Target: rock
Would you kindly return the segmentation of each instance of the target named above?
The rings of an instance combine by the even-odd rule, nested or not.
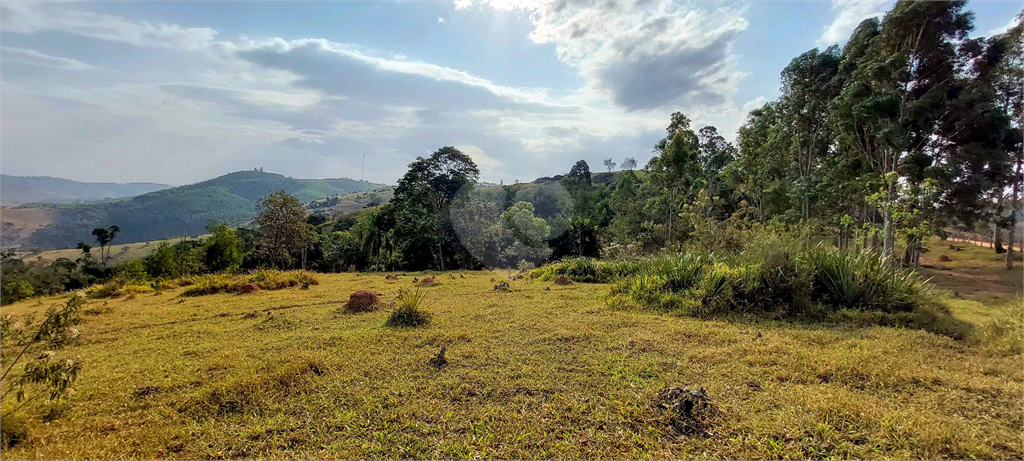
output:
[[[500,282],[500,283],[496,285],[493,287],[493,291],[498,292],[509,292],[511,291],[509,282]]]
[[[377,294],[369,290],[360,290],[351,294],[349,302],[345,305],[345,311],[350,313],[367,312],[373,311],[379,303],[379,298]]]
[[[561,275],[554,279],[554,283],[557,285],[569,285],[573,283],[568,277],[564,275]]]
[[[941,262],[948,262],[952,261],[952,259],[946,255],[942,254],[944,255],[940,255],[938,259]]]
[[[243,285],[239,288],[239,292],[245,294],[257,292],[261,291],[261,288],[255,283],[248,283]]]

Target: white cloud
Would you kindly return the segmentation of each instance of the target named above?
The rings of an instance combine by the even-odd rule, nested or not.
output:
[[[150,48],[141,54],[163,53],[181,58],[184,65],[167,73],[132,74],[114,82],[39,83],[5,75],[4,97],[24,102],[17,111],[3,111],[4,149],[19,153],[17,162],[7,163],[22,173],[63,175],[94,180],[148,180],[173,184],[205,179],[217,173],[260,166],[294,176],[358,176],[360,155],[366,153],[367,179],[392,183],[411,159],[445,145],[461,146],[476,159],[487,180],[526,180],[567,169],[579,157],[598,163],[601,158],[633,156],[643,161],[664,129],[669,111],[683,109],[700,125],[713,124],[730,134],[744,114],[730,102],[741,74],[732,70],[732,41],[747,24],[738,10],[692,10],[669,4],[587,4],[563,8],[512,3],[496,5],[502,8],[532,8],[535,42],[555,44],[560,59],[579,70],[587,83],[576,91],[556,93],[546,88],[509,86],[468,72],[403,56],[322,39],[215,40],[217,30],[131,21],[119,17],[68,10],[78,5],[3,5],[5,33],[30,34],[40,31],[57,31]],[[139,160],[126,163],[130,176],[112,178],[113,170],[102,166],[124,156]],[[165,165],[163,158],[189,163],[188,170]],[[64,164],[97,165],[87,178],[87,168],[63,168]],[[75,66],[74,61],[45,60],[50,65]],[[63,162],[70,149],[83,161]],[[62,116],[58,107],[81,107]],[[15,24],[10,12],[26,20]],[[126,52],[125,63],[138,58]]]
[[[987,32],[986,36],[989,37],[1005,33],[1011,28],[1015,26],[1019,23],[1019,16],[1015,16],[1006,24],[1002,26],[992,29]]]
[[[483,0],[483,4],[502,10],[522,9],[528,11],[535,30],[529,36],[535,43],[554,43],[562,61],[579,69],[591,89],[610,96],[617,105],[628,110],[646,110],[683,105],[692,108],[729,104],[744,74],[734,70],[733,44],[737,35],[749,26],[742,9],[724,7],[705,9],[664,1],[637,0],[614,2],[596,0],[545,2],[510,0]]]
[[[4,47],[0,49],[0,62],[14,62],[55,69],[66,70],[82,70],[96,68],[94,66],[87,64],[75,59],[53,56],[41,53],[33,50],[27,49],[8,47]]]
[[[437,19],[437,23],[440,24],[445,23],[445,21],[443,17],[438,17]]]
[[[62,32],[105,40],[121,42],[142,46],[197,50],[204,49],[211,45],[217,32],[209,28],[183,27],[172,24],[152,24],[148,22],[133,22],[121,17],[68,9],[62,5],[40,4],[28,2],[4,2],[0,7],[3,29],[7,32],[27,34],[45,30]]]
[[[823,32],[816,42],[817,47],[825,47],[839,43],[843,43],[863,20],[874,17],[880,17],[884,15],[887,7],[891,4],[891,0],[833,0],[833,9],[837,14],[833,22],[823,27]]]
[[[766,97],[762,95],[752,100],[747,101],[742,107],[742,111],[744,115],[755,109],[762,107],[767,101]]]

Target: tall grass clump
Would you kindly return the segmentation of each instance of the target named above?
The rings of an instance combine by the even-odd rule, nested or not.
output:
[[[432,314],[422,306],[425,300],[426,294],[418,289],[413,291],[403,289],[398,292],[396,299],[396,309],[392,311],[385,323],[385,326],[395,328],[414,327],[429,324]]]
[[[819,302],[837,308],[890,312],[910,312],[932,299],[934,294],[925,281],[912,271],[897,267],[884,259],[872,253],[856,253],[832,250],[821,246],[816,246],[803,254],[804,263],[810,271],[812,296]]]
[[[242,284],[238,277],[225,274],[209,274],[207,275],[199,276],[192,279],[192,284],[181,293],[181,296],[191,297],[192,296],[202,296],[215,294],[225,292],[232,292],[237,290]]]
[[[855,254],[818,246],[794,251],[793,246],[783,245],[782,249],[759,249],[757,259],[742,255],[700,254],[665,255],[641,261],[618,276],[608,276],[614,281],[609,300],[612,304],[629,305],[700,317],[735,314],[769,314],[776,318],[801,318],[815,320],[846,321],[923,328],[955,337],[965,336],[963,326],[949,315],[948,310],[933,301],[934,294],[928,283],[912,271],[899,268],[872,254]]]
[[[151,292],[153,291],[152,287],[148,284],[140,280],[121,278],[116,278],[104,283],[90,286],[84,290],[86,296],[90,298],[116,298],[127,295]]]
[[[319,280],[312,273],[302,270],[292,270],[284,271],[273,269],[259,269],[251,272],[247,278],[247,283],[254,283],[264,290],[274,290],[287,288],[301,285],[306,286],[319,284]]]

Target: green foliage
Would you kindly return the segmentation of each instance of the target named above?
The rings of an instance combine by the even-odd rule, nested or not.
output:
[[[432,315],[422,305],[426,297],[426,292],[422,292],[418,289],[413,291],[403,289],[398,292],[396,299],[396,307],[386,319],[385,326],[395,328],[402,328],[422,326],[429,323]]]
[[[207,230],[213,234],[203,242],[205,268],[212,272],[233,272],[238,270],[243,260],[243,244],[236,232],[223,223],[208,226]]]
[[[78,321],[83,299],[78,296],[73,296],[62,306],[49,307],[42,321],[36,324],[33,315],[26,315],[18,319],[6,314],[0,321],[0,366],[3,370],[0,380],[0,416],[4,422],[26,418],[23,411],[27,405],[41,398],[50,401],[58,400],[66,394],[77,377],[81,366],[75,359],[59,357],[55,351],[65,346],[80,333],[72,326]],[[3,430],[2,444],[6,449],[24,437],[16,430]]]

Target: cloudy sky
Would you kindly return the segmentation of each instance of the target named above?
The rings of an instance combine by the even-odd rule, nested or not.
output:
[[[394,184],[409,162],[447,144],[456,146],[476,159],[484,180],[510,182],[566,172],[581,157],[599,171],[604,158],[634,157],[645,164],[672,111],[683,110],[698,126],[715,125],[732,140],[747,111],[778,95],[779,72],[792,58],[809,49],[843,42],[859,21],[890,9],[891,1],[739,2],[577,1],[457,0],[453,2],[403,1],[310,3],[230,2],[44,3],[11,1],[0,4],[2,86],[0,168],[5,174],[54,176],[86,181],[145,181],[181,185],[256,166],[293,177],[359,177],[364,154],[366,180]],[[974,1],[976,36],[1004,31],[1021,9],[1018,1]]]

